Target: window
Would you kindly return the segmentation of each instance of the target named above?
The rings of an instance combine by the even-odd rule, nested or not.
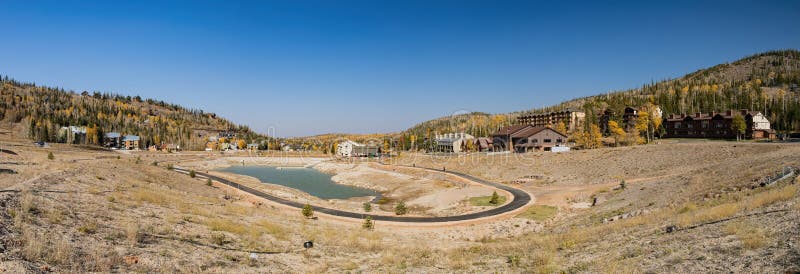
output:
[[[550,139],[544,139],[544,143],[550,143],[553,141]]]
[[[687,123],[687,128],[691,128],[689,129],[693,128],[693,124],[691,123]]]
[[[723,126],[724,125],[720,122],[716,122],[715,125],[716,128],[722,128]]]
[[[705,128],[709,128],[708,127],[709,122],[707,121],[702,121],[701,123],[701,127],[705,129]]]
[[[675,128],[677,129],[681,127],[681,123],[679,122],[675,122],[674,127]]]
[[[557,140],[556,138],[556,143],[562,143],[562,139],[558,138]]]

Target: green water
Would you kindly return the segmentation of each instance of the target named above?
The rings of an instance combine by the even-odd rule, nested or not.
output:
[[[250,176],[258,179],[262,182],[280,185],[297,189],[305,192],[322,199],[346,199],[354,197],[371,196],[380,196],[378,192],[368,189],[338,184],[331,180],[331,175],[320,172],[312,168],[279,168],[267,166],[232,166],[217,171],[228,172],[243,175]]]

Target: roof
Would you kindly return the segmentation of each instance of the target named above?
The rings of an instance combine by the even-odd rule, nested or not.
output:
[[[673,122],[686,120],[687,118],[691,120],[711,120],[717,117],[724,119],[732,119],[732,117],[738,114],[739,115],[745,116],[749,115],[754,116],[761,113],[760,111],[752,111],[743,109],[738,111],[731,110],[724,112],[717,113],[717,112],[706,113],[684,114],[670,114],[665,120],[669,122]]]
[[[545,130],[549,130],[555,133],[563,136],[565,137],[567,136],[551,128],[542,126],[538,126],[540,127],[532,127],[524,129],[512,134],[511,137],[514,138],[527,138]]]
[[[136,135],[125,135],[122,140],[125,141],[136,141],[140,140],[140,137]]]
[[[110,132],[105,134],[105,137],[110,138],[118,138],[122,135],[120,133],[116,132]]]
[[[527,124],[517,124],[519,125],[514,125],[501,128],[496,132],[492,134],[494,135],[509,135],[521,130],[527,127],[532,127],[531,125]]]

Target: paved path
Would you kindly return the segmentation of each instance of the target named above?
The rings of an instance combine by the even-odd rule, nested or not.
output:
[[[484,211],[461,215],[438,217],[393,216],[389,215],[376,215],[352,212],[316,206],[313,207],[315,212],[327,214],[335,216],[359,219],[363,219],[369,216],[374,220],[379,221],[404,222],[411,223],[434,223],[460,221],[470,220],[492,216],[512,211],[522,207],[531,202],[531,196],[526,192],[516,188],[501,184],[484,180],[458,172],[447,171],[445,172],[454,175],[482,184],[507,191],[513,195],[514,199],[509,203],[499,207]],[[305,204],[274,196],[220,177],[200,172],[194,172],[201,177],[206,177],[248,193],[268,200],[300,209],[304,207]],[[174,170],[183,173],[188,173],[190,170],[179,168],[174,168]],[[418,167],[415,168],[444,172],[440,170]]]

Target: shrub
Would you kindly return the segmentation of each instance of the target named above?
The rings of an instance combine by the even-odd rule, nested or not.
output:
[[[47,158],[50,160],[54,160],[54,154],[52,152],[48,152]]]
[[[206,182],[207,187],[208,186],[212,186],[212,181],[209,177]]]
[[[154,161],[150,164],[153,166],[158,166],[158,162],[156,161]]]
[[[194,170],[190,170],[189,175],[191,178],[195,178],[196,176],[196,174]]]
[[[228,242],[224,234],[220,233],[211,233],[211,242],[216,245],[221,246],[227,243]]]
[[[626,189],[626,183],[624,179],[622,179],[620,183],[620,189],[624,189],[622,190]]]
[[[136,246],[141,240],[142,234],[141,236],[140,229],[138,223],[134,222],[129,222],[125,228],[126,238],[128,242],[132,246]]]
[[[166,170],[173,170],[173,165],[172,164],[168,164],[166,168],[168,169]]]
[[[499,201],[499,196],[496,191],[494,191],[489,201],[490,204],[497,205]]]
[[[91,222],[78,227],[78,231],[85,234],[94,234],[97,230],[97,224],[93,222]]]
[[[364,220],[364,223],[362,224],[362,228],[369,230],[371,230],[374,228],[374,224],[371,216],[367,216]]]
[[[365,212],[370,212],[372,208],[371,203],[367,202],[366,201],[363,205],[363,208]]]
[[[396,205],[395,210],[396,215],[403,215],[407,213],[407,208],[405,205],[404,201],[401,201]]]
[[[139,156],[138,155],[135,161],[136,164],[139,164],[141,161],[141,157]]]
[[[304,217],[309,218],[313,217],[313,209],[309,202],[302,208],[302,214]]]

